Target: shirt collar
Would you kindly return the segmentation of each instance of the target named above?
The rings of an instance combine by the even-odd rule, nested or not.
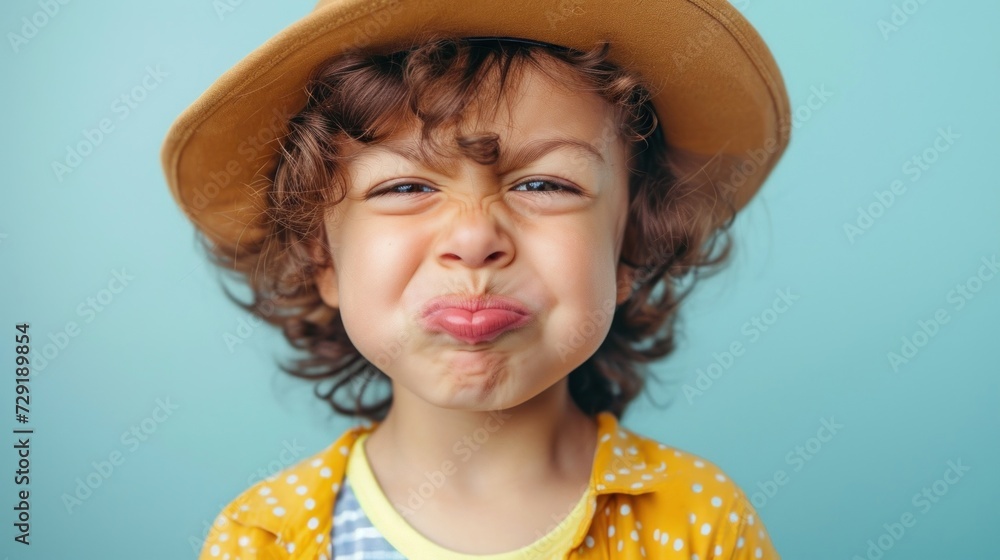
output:
[[[380,422],[370,422],[350,427],[334,443],[315,455],[275,475],[260,481],[233,502],[230,511],[230,517],[241,524],[259,527],[277,535],[277,544],[294,542],[297,550],[303,551],[300,545],[312,542],[317,529],[328,535],[332,526],[332,514],[336,498],[345,475],[348,455],[355,441],[363,434],[373,432]],[[604,411],[596,415],[598,425],[597,442],[588,489],[589,494],[588,519],[596,506],[597,496],[618,493],[636,495],[654,492],[667,483],[667,465],[662,459],[664,446],[650,439],[638,435],[623,427],[612,413]],[[282,489],[287,486],[295,489],[299,484],[311,489],[312,507],[290,508],[281,516],[274,515],[274,500],[267,501],[275,491],[272,486]],[[584,526],[575,540],[582,539]]]

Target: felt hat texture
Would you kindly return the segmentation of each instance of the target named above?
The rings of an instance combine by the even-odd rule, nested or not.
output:
[[[334,54],[358,48],[388,53],[406,47],[418,32],[434,31],[466,37],[510,37],[586,50],[603,39],[612,43],[608,60],[638,72],[651,87],[653,104],[668,145],[708,155],[721,151],[743,160],[727,187],[738,210],[757,192],[787,147],[791,129],[789,101],[781,73],[768,47],[742,14],[725,0],[462,0],[320,0],[312,11],[264,43],[222,75],[176,119],[168,131],[160,156],[171,194],[189,218],[211,241],[229,246],[259,240],[266,232],[261,217],[286,120],[306,104],[305,84],[314,66]]]

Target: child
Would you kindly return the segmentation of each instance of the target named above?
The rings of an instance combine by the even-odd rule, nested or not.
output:
[[[735,213],[761,185],[788,143],[788,103],[777,67],[753,29],[726,2],[675,0],[628,5],[579,1],[556,9],[533,1],[409,4],[329,0],[231,70],[174,124],[162,155],[173,195],[198,226],[216,263],[243,276],[255,295],[246,307],[277,326],[305,356],[286,369],[293,375],[316,381],[316,393],[339,412],[370,421],[345,431],[330,447],[243,492],[217,517],[203,546],[201,558],[399,558],[507,560],[537,558],[779,558],[763,524],[740,488],[710,461],[631,432],[617,422],[645,384],[640,364],[665,356],[674,349],[673,324],[681,298],[676,281],[727,257],[729,245],[715,251]],[[372,379],[389,383],[389,395],[367,404],[363,394]],[[277,127],[267,122],[286,103],[296,113]]]

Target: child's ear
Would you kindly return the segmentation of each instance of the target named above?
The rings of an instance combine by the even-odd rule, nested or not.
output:
[[[315,241],[310,248],[311,257],[315,265],[313,269],[313,277],[322,300],[329,306],[335,308],[339,307],[339,296],[337,279],[332,258],[325,246],[325,235],[324,239]]]
[[[633,294],[633,276],[632,267],[620,262],[617,271],[617,290],[616,305],[621,305]]]

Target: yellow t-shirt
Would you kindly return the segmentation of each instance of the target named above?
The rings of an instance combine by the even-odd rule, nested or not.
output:
[[[568,560],[683,560],[723,558],[730,560],[781,560],[760,518],[746,494],[723,470],[708,460],[627,430],[610,411],[597,413],[598,439],[582,522],[563,524],[574,529],[570,549],[537,558]],[[200,560],[253,560],[329,560],[333,555],[331,539],[334,507],[357,440],[377,427],[376,423],[349,428],[330,446],[277,474],[254,484],[226,506],[214,522],[203,545]]]
[[[369,434],[364,434],[354,442],[348,460],[346,476],[364,513],[381,536],[407,558],[432,558],[436,560],[535,560],[539,558],[557,558],[571,548],[573,537],[578,527],[585,520],[588,492],[584,493],[572,511],[551,531],[534,542],[516,550],[503,553],[483,555],[464,554],[447,549],[428,539],[409,525],[384,494],[370,467],[363,445]]]

